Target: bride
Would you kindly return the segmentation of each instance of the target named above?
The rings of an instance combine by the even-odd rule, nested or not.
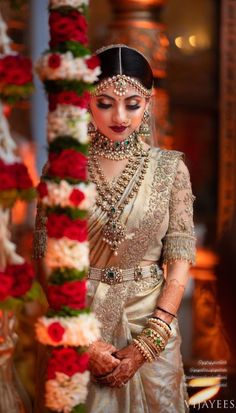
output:
[[[122,45],[112,45],[101,49],[96,53],[101,62],[101,74],[90,102],[91,121],[90,130],[92,137],[89,160],[89,177],[97,186],[98,196],[89,217],[90,259],[88,302],[102,324],[102,339],[90,345],[90,367],[92,378],[87,401],[87,411],[93,413],[177,413],[188,412],[188,406],[180,348],[181,340],[178,325],[177,314],[188,278],[189,265],[194,262],[195,244],[192,216],[193,197],[187,168],[184,162],[182,153],[149,146],[145,141],[152,141],[153,136],[149,136],[150,111],[153,92],[153,73],[145,57],[135,49]],[[163,273],[162,264],[167,266],[166,278]]]

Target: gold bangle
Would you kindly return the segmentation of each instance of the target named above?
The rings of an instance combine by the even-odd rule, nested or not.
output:
[[[168,340],[166,337],[164,337],[155,330],[151,329],[147,327],[148,328],[146,328],[141,332],[146,335],[145,336],[153,338],[161,338],[161,342],[162,341],[164,345],[166,345]]]
[[[169,337],[170,337],[164,329],[158,325],[151,322],[148,322],[147,327],[145,328],[149,328],[153,330],[157,333],[161,335],[162,336],[164,340],[168,341]]]
[[[153,357],[153,360],[156,360],[159,356],[161,352],[161,351],[160,347],[158,347],[151,341],[147,339],[148,338],[143,336],[141,340],[141,342],[145,344],[148,348]]]
[[[153,360],[149,360],[152,361],[156,360],[160,353],[152,342],[148,341],[144,336],[141,338],[139,338],[139,342],[141,343],[144,348],[146,348],[152,359]]]
[[[141,353],[144,356],[145,360],[150,362],[153,361],[152,358],[151,354],[147,351],[140,341],[136,339],[135,340],[134,338],[133,343],[136,347]]]
[[[149,323],[149,321],[161,327],[165,330],[169,337],[170,337],[171,333],[171,331],[167,325],[165,323],[158,319],[153,318],[149,318],[148,321]]]

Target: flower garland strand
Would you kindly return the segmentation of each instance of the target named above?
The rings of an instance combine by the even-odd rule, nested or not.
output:
[[[88,107],[90,92],[100,73],[99,60],[91,56],[88,48],[87,23],[88,0],[51,0],[49,3],[50,49],[37,61],[36,70],[48,94],[49,108],[47,132],[49,155],[48,164],[39,184],[38,189],[40,207],[47,213],[47,246],[45,258],[48,269],[48,282],[47,295],[49,306],[47,314],[38,320],[35,327],[37,338],[42,344],[53,347],[48,363],[45,390],[45,401],[48,408],[53,411],[67,413],[71,412],[76,413],[84,412],[89,376],[87,346],[100,336],[99,324],[95,317],[86,306],[86,277],[89,265],[89,252],[87,218],[87,212],[94,202],[96,194],[95,185],[87,181],[87,160],[89,141],[87,129],[89,120]]]
[[[7,27],[0,14],[0,123],[0,237],[1,241],[0,250],[0,309],[12,310],[21,305],[25,299],[33,298],[34,294],[32,287],[34,276],[34,272],[32,266],[16,253],[16,246],[11,240],[11,234],[9,230],[10,216],[10,210],[17,199],[29,201],[35,197],[35,191],[33,188],[33,184],[26,167],[15,154],[16,146],[10,134],[9,125],[4,113],[4,104],[12,104],[18,100],[25,98],[31,93],[33,87],[32,80],[32,67],[30,59],[15,53],[11,50],[11,40],[7,34]]]

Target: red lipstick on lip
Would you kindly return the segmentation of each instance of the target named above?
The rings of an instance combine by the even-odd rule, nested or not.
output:
[[[110,129],[116,133],[120,133],[124,132],[127,128],[126,126],[111,126]]]

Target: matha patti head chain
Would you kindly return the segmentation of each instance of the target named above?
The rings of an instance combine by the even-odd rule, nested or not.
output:
[[[137,50],[121,44],[112,45],[98,49],[95,53],[96,55],[110,49],[115,48],[119,48],[119,74],[112,76],[100,81],[97,85],[95,89],[92,93],[95,97],[107,90],[111,86],[113,86],[113,92],[118,96],[125,96],[128,92],[129,87],[133,88],[142,96],[146,98],[150,98],[153,92],[152,88],[150,89],[145,88],[138,79],[123,74],[122,61],[122,48],[128,48],[134,50],[140,54],[144,57],[142,53],[138,52]]]

